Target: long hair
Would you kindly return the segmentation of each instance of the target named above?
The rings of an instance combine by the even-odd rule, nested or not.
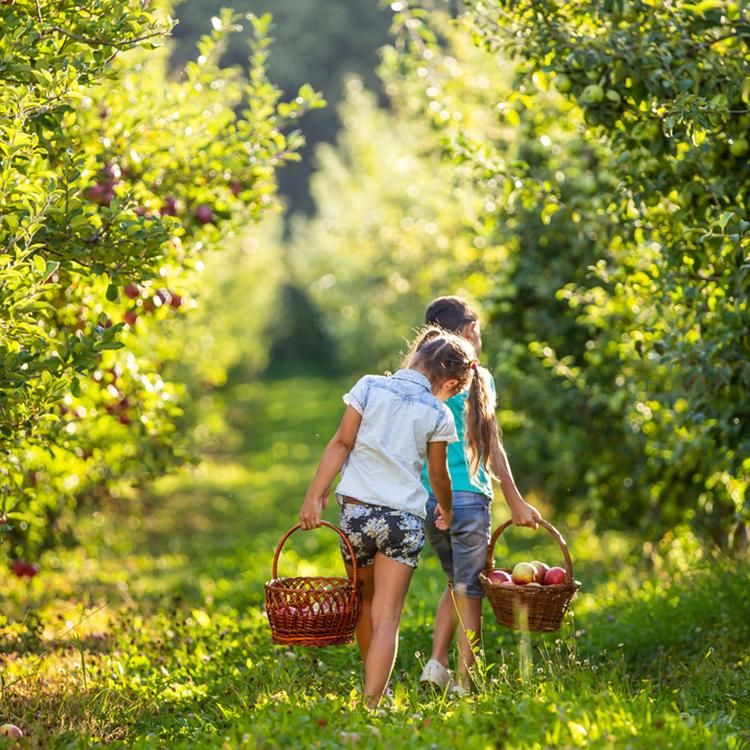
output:
[[[491,379],[487,369],[479,365],[474,347],[467,339],[436,326],[427,326],[418,333],[403,365],[412,368],[418,368],[426,372],[433,386],[438,387],[447,380],[458,380],[454,389],[456,394],[468,388],[466,428],[467,448],[471,478],[475,477],[481,465],[493,478],[498,479],[498,468],[501,464],[502,449],[495,412],[496,402],[495,394],[490,385]]]

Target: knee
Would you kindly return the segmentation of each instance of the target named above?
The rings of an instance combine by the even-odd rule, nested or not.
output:
[[[400,617],[389,613],[372,613],[371,618],[371,625],[373,633],[378,632],[395,632],[398,630],[400,623]]]

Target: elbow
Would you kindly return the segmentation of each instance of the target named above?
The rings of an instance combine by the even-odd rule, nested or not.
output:
[[[348,455],[352,450],[354,446],[354,440],[349,440],[339,435],[336,435],[331,442],[336,451]]]
[[[451,480],[447,469],[443,468],[439,469],[428,470],[428,476],[430,484],[433,488],[446,488],[450,489],[451,485]]]

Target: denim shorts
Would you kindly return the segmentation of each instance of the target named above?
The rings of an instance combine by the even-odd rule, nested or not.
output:
[[[456,593],[467,597],[480,598],[483,593],[478,579],[479,574],[485,567],[491,531],[491,500],[484,494],[465,491],[456,491],[452,497],[452,523],[449,531],[444,531],[435,527],[436,498],[432,495],[428,498],[425,525],[426,535]]]
[[[417,567],[420,554],[425,543],[423,520],[414,514],[380,505],[344,502],[340,512],[340,528],[346,534],[354,549],[357,567],[366,567],[372,565],[377,552],[413,568]],[[347,564],[352,564],[348,550],[341,540],[340,545],[342,556]]]

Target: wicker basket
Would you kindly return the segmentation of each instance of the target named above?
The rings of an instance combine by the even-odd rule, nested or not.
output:
[[[354,565],[352,579],[337,577],[297,577],[279,578],[277,570],[278,560],[283,546],[291,534],[302,527],[298,524],[289,529],[277,546],[273,561],[272,578],[265,586],[266,609],[274,643],[288,645],[325,646],[350,643],[353,638],[355,628],[361,612],[362,600],[362,583],[357,578],[357,569]],[[323,524],[338,533],[348,548],[352,559],[356,559],[349,538],[338,528],[324,520]]]
[[[554,526],[541,519],[538,523],[548,531],[558,543],[563,553],[566,573],[565,581],[561,584],[553,585],[502,585],[489,579],[488,575],[494,568],[494,551],[497,540],[506,528],[513,523],[509,520],[496,529],[489,544],[486,568],[479,576],[482,588],[493,609],[498,623],[513,629],[527,631],[551,632],[559,629],[563,617],[573,597],[581,584],[574,579],[571,557],[564,539]]]

